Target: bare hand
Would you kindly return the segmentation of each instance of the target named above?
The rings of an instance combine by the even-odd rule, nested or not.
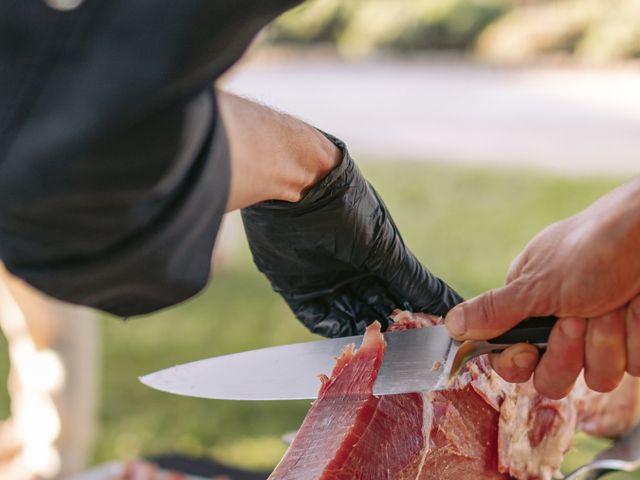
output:
[[[619,383],[625,371],[640,377],[640,177],[608,194],[577,215],[550,226],[536,236],[512,264],[504,287],[487,292],[454,308],[447,316],[446,323],[451,335],[459,339],[487,339],[497,336],[529,316],[555,315],[561,318],[552,331],[546,353],[538,364],[539,354],[536,348],[527,344],[519,344],[492,358],[493,367],[506,381],[525,382],[535,370],[534,383],[539,392],[551,398],[561,398],[569,393],[578,374],[584,367],[587,384],[596,391],[610,391]]]

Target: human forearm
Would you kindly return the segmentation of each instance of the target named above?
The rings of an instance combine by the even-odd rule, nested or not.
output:
[[[307,190],[327,174],[340,162],[341,151],[323,135],[314,128],[299,120],[259,104],[225,92],[218,92],[218,102],[230,146],[231,168],[231,179],[230,192],[226,210],[230,211],[267,200],[299,201]]]

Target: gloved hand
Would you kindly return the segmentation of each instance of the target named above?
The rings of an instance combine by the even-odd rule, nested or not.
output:
[[[364,178],[341,141],[327,134],[330,140],[343,151],[343,161],[331,173],[313,187],[300,202],[266,201],[241,210],[243,221],[255,263],[271,282],[273,289],[283,297],[298,318],[313,332],[330,337],[361,334],[369,323],[378,320],[387,328],[390,313],[397,308],[443,315],[463,300],[458,294],[425,268],[406,247],[386,207],[373,188]]]

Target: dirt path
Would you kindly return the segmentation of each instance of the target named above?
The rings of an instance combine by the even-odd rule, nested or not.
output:
[[[229,76],[228,88],[296,115],[345,139],[355,154],[395,159],[420,158],[479,164],[527,165],[575,173],[640,173],[640,70],[603,71],[554,68],[525,68],[515,69],[488,67],[461,61],[380,59],[361,63],[348,63],[332,57],[300,57],[269,59],[259,56],[239,67]]]

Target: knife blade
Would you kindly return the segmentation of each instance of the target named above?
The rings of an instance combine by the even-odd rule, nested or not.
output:
[[[180,395],[223,400],[284,400],[316,398],[320,387],[318,376],[322,374],[330,375],[338,355],[350,344],[361,345],[363,335],[273,347],[215,357],[175,366],[140,377],[142,383],[155,389]],[[385,333],[386,350],[373,389],[374,395],[382,395],[429,391],[446,388],[450,378],[470,359],[487,352],[503,350],[509,346],[524,341],[545,349],[549,333],[557,319],[553,317],[538,317],[525,320],[513,329],[492,340],[458,342],[451,339],[444,326]]]
[[[638,426],[625,436],[619,439],[609,448],[599,453],[592,462],[577,469],[565,477],[565,480],[594,480],[612,472],[632,472],[640,469],[640,426]]]

